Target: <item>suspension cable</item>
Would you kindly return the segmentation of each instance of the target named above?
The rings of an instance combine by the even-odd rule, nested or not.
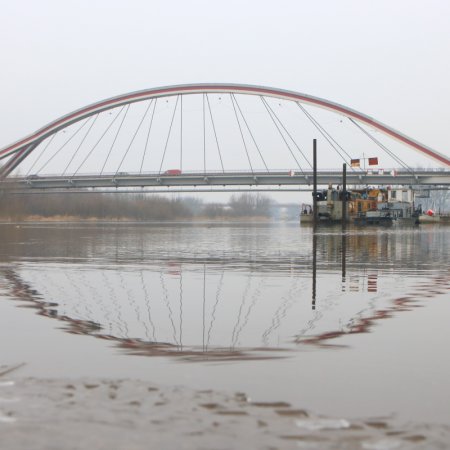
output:
[[[208,106],[210,116],[212,124],[213,129],[218,151],[222,169],[223,174],[225,172],[224,167],[222,159],[221,151],[220,150],[219,143],[216,131],[215,124],[213,118],[212,111],[209,100],[208,94],[206,94],[205,93]]]
[[[179,99],[179,95],[177,95],[177,97],[171,120],[169,129],[167,137],[163,154],[159,170],[159,175],[161,172],[162,166],[164,161],[167,148],[169,140],[172,127],[176,111]]]
[[[98,112],[97,114],[89,127],[86,132],[84,136],[78,146],[76,150],[69,161],[62,174],[63,177],[75,157],[83,144],[85,141],[88,135],[98,118],[99,114]]]
[[[130,104],[127,105],[127,106],[123,117],[116,133],[113,141],[111,146],[101,170],[100,175],[102,175],[108,160],[116,141],[129,110],[130,106]]]
[[[36,159],[26,174],[26,176],[28,176],[34,167],[43,155],[53,140],[59,132],[55,132],[51,137],[42,151]]]
[[[269,172],[268,168],[259,148],[259,147],[250,128],[237,100],[234,94],[230,94],[232,95],[234,100],[243,119],[249,133],[258,152],[260,156],[265,168],[267,172]]]
[[[390,150],[383,144],[374,137],[366,130],[351,118],[349,117],[347,118],[359,129],[371,139],[377,145],[395,160],[408,171],[413,174],[415,172],[405,163]]]
[[[158,99],[156,98],[154,102],[153,107],[152,113],[149,126],[145,145],[141,163],[139,175],[140,173],[141,175],[145,157],[147,150],[150,134],[152,127],[153,120],[155,112],[156,106]]]
[[[73,176],[75,176],[90,156],[94,150],[98,145],[109,130],[116,120],[125,107],[124,105],[115,116],[106,129],[87,155],[79,166],[74,173]]]
[[[240,122],[238,116],[237,111],[233,100],[233,96],[234,95],[230,94],[231,101],[233,106],[233,108],[238,125],[242,140],[245,150],[252,173],[254,173],[254,172],[249,155],[247,147],[242,130]]]
[[[134,133],[130,142],[126,150],[118,167],[115,174],[117,175],[122,165],[124,160],[128,153],[145,119],[149,110],[151,105],[151,101],[150,101],[141,119],[137,128]]]
[[[337,143],[337,142],[324,128],[312,115],[311,113],[307,111],[305,107],[298,102],[296,102],[297,105],[316,128],[339,155],[346,163],[347,160],[339,151],[336,147],[337,146],[345,153],[350,160],[352,158],[350,154],[346,152],[344,148]],[[353,171],[355,169],[350,166]]]
[[[286,127],[264,97],[262,97],[267,108],[266,109],[268,108],[286,133],[294,145],[310,167],[312,168],[311,164],[303,152],[300,147],[287,129]]]
[[[304,172],[299,162],[293,152],[290,146],[282,132],[279,127],[277,123],[272,115],[273,112],[263,96],[259,96],[268,114],[279,133],[284,142],[296,163],[300,171],[304,174]],[[302,154],[307,162],[309,163],[305,156]]]
[[[88,119],[84,121],[82,125],[78,128],[72,136],[64,142],[64,143],[40,168],[36,173],[40,173],[53,159],[76,135],[80,132],[89,121],[92,118],[88,118]]]

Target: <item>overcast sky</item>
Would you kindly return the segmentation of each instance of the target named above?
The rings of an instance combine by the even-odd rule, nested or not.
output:
[[[60,116],[92,102],[131,91],[172,84],[207,82],[227,82],[263,85],[298,91],[332,100],[365,113],[445,154],[450,155],[449,137],[450,71],[450,2],[446,0],[308,0],[248,1],[183,0],[75,0],[3,1],[1,5],[2,23],[0,29],[1,63],[0,148]]]

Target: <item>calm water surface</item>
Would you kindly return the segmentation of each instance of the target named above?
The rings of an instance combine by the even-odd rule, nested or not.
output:
[[[27,361],[25,374],[48,376],[91,376],[132,377],[203,388],[245,391],[253,397],[266,400],[281,400],[322,413],[350,417],[392,415],[404,420],[450,421],[450,366],[447,347],[450,342],[450,262],[448,246],[450,228],[440,227],[373,229],[349,229],[343,234],[339,228],[324,228],[314,235],[311,228],[299,228],[297,224],[230,225],[184,224],[153,225],[131,224],[23,224],[0,226],[0,316],[3,363]]]

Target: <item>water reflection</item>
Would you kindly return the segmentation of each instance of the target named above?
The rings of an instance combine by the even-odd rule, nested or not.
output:
[[[49,228],[43,227],[19,229],[8,227],[0,240],[0,252],[9,264],[0,265],[0,294],[26,302],[41,314],[62,321],[69,332],[88,335],[110,340],[129,353],[151,356],[172,355],[193,360],[224,360],[284,357],[303,344],[324,345],[342,335],[368,332],[378,320],[391,317],[394,312],[411,309],[423,295],[422,287],[433,282],[435,295],[449,289],[448,267],[441,264],[447,257],[443,243],[448,235],[444,232],[430,235],[417,232],[386,232],[364,233],[337,229],[313,233],[295,228],[260,227],[254,228],[195,228],[89,227]],[[430,277],[430,264],[434,270]]]
[[[316,306],[316,294],[317,272],[317,230],[315,226],[313,230],[312,245],[312,253],[313,251],[312,260],[312,309],[315,310]]]
[[[344,228],[342,233],[341,242],[341,258],[342,262],[341,267],[342,281],[343,285],[345,283],[346,275],[346,252],[347,240],[347,236],[345,228]]]

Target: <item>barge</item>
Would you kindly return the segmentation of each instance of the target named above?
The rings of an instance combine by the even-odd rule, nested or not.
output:
[[[419,212],[414,207],[414,191],[409,188],[358,188],[346,191],[345,203],[347,207],[347,221],[356,225],[378,225],[389,226],[394,224],[411,225],[418,223]],[[318,223],[329,224],[342,222],[344,200],[343,198],[344,192],[338,188],[334,189],[331,185],[327,189],[313,193],[316,197]],[[300,223],[313,223],[313,211],[311,206],[303,204],[300,215]]]

